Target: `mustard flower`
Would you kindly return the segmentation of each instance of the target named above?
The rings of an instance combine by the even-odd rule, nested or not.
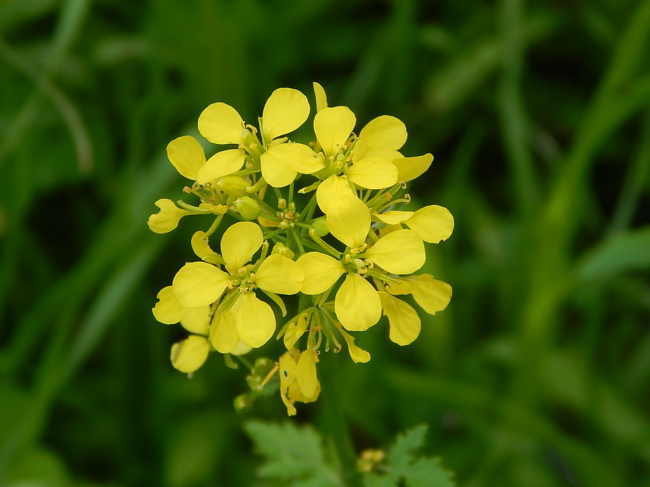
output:
[[[234,349],[239,340],[251,347],[256,348],[262,346],[273,334],[276,326],[274,314],[269,304],[257,298],[254,291],[258,288],[268,294],[276,293],[289,295],[298,293],[302,287],[303,273],[297,263],[279,254],[273,254],[252,264],[248,263],[262,246],[264,240],[260,226],[251,222],[240,222],[232,225],[225,231],[221,241],[221,255],[225,263],[225,271],[215,265],[205,262],[194,262],[185,264],[177,273],[173,280],[172,288],[175,295],[181,305],[188,308],[211,305],[218,302],[226,291],[227,297],[220,301],[222,306],[217,308],[218,323],[222,324],[226,321],[234,321],[234,326],[227,327],[230,331],[227,337],[217,341],[217,346],[223,341],[223,347],[215,346],[215,348]],[[239,338],[234,337],[235,332]]]
[[[216,144],[237,144],[240,148],[227,150],[217,153],[199,170],[197,182],[205,184],[217,178],[231,174],[241,169],[247,158],[247,150],[259,160],[262,175],[268,184],[275,187],[283,187],[289,185],[299,173],[311,174],[323,168],[322,162],[309,146],[297,143],[290,143],[280,137],[297,129],[306,121],[309,115],[309,104],[306,96],[296,89],[281,88],[274,91],[266,102],[260,122],[261,143],[256,139],[255,130],[250,130],[234,107],[221,102],[212,104],[204,110],[199,119],[199,130],[206,139]]]
[[[174,368],[191,375],[204,363],[211,351],[237,356],[264,345],[275,333],[277,326],[271,301],[279,307],[284,318],[288,308],[281,296],[301,294],[310,298],[297,301],[297,313],[285,321],[278,334],[287,350],[274,362],[259,358],[268,365],[251,367],[251,392],[242,395],[247,405],[269,381],[279,379],[280,395],[289,415],[296,414],[296,402],[314,402],[320,394],[317,366],[321,351],[347,349],[354,363],[368,363],[371,354],[359,346],[353,333],[367,330],[386,316],[390,341],[402,346],[415,341],[423,326],[415,308],[402,298],[408,294],[429,315],[445,309],[451,298],[451,286],[426,274],[413,275],[421,269],[426,259],[424,243],[438,243],[450,237],[454,226],[453,215],[443,206],[431,205],[410,210],[401,205],[411,203],[405,184],[423,174],[434,160],[431,154],[406,158],[401,151],[409,135],[404,122],[390,115],[377,116],[355,133],[356,115],[346,106],[329,106],[324,88],[315,82],[316,112],[312,122],[313,136],[308,144],[289,140],[289,135],[308,121],[310,110],[308,99],[298,89],[277,88],[266,101],[257,127],[246,123],[236,109],[222,102],[210,104],[198,118],[199,133],[210,142],[225,147],[207,159],[200,142],[189,135],[176,138],[167,147],[169,162],[192,184],[183,189],[201,200],[197,205],[160,198],[156,203],[160,211],[149,218],[148,225],[156,233],[172,232],[186,215],[210,215],[214,221],[206,231],[195,231],[189,242],[199,261],[186,263],[175,275],[171,284],[160,291],[152,313],[159,322],[170,325],[180,323],[190,335],[172,346],[170,357]],[[236,218],[224,231],[217,251],[208,242],[217,229]]]
[[[316,364],[318,361],[318,355],[312,351],[306,351],[300,352],[293,349],[281,355],[279,362],[280,386],[281,398],[287,408],[288,415],[292,416],[296,414],[295,402],[300,402],[307,403],[316,401],[320,393],[320,384],[317,377]]]

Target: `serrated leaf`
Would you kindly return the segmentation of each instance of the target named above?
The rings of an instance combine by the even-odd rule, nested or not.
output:
[[[389,465],[397,472],[400,472],[415,460],[415,451],[423,446],[425,437],[428,427],[427,425],[420,425],[398,436],[387,457]]]
[[[253,441],[258,452],[266,458],[266,462],[259,470],[259,477],[283,481],[294,487],[327,487],[343,485],[336,470],[328,460],[323,447],[321,436],[312,428],[308,426],[298,427],[290,423],[278,424],[250,421],[243,427]]]
[[[421,458],[408,468],[408,472],[404,476],[407,487],[454,487],[455,485],[452,480],[453,474],[442,467],[441,462],[439,458]]]
[[[373,473],[368,473],[363,475],[363,481],[364,487],[398,487],[398,484],[389,475],[385,475],[381,476]]]
[[[379,475],[375,473],[368,473],[364,475],[364,487],[396,487],[400,486],[415,487],[454,487],[453,474],[442,467],[440,458],[416,457],[416,451],[423,446],[427,429],[427,425],[420,425],[398,436],[393,446],[387,454],[386,475]]]
[[[635,269],[650,268],[650,227],[643,228],[626,233],[605,241],[587,253],[577,270],[577,277],[581,280],[585,280],[603,277],[610,275]]]

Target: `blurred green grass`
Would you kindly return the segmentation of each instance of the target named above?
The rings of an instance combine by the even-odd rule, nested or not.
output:
[[[164,156],[165,144],[178,135],[195,132],[197,115],[211,102],[224,101],[237,107],[245,119],[254,120],[273,88],[291,86],[311,95],[311,81],[319,81],[327,89],[330,103],[350,105],[361,124],[384,112],[402,118],[409,129],[408,155],[431,152],[437,157],[426,178],[413,184],[412,195],[421,203],[446,205],[456,217],[456,233],[445,244],[429,248],[426,270],[452,284],[455,293],[450,308],[434,317],[423,316],[423,335],[406,350],[389,343],[385,322],[358,339],[374,358],[365,366],[337,356],[341,395],[357,449],[389,443],[396,433],[421,422],[430,423],[429,445],[465,486],[650,486],[650,431],[648,385],[650,378],[650,229],[648,168],[650,159],[650,1],[530,2],[503,0],[499,3],[354,0],[348,2],[260,0],[164,2],[10,0],[0,3],[0,485],[86,486],[148,486],[253,485],[256,460],[239,425],[248,417],[283,418],[279,397],[261,400],[249,415],[236,416],[231,400],[245,389],[244,372],[229,370],[215,358],[190,381],[169,366],[168,351],[177,331],[156,323],[150,312],[156,295],[191,254],[186,241],[195,229],[186,223],[172,236],[151,235],[145,223],[157,197],[179,198],[182,183]],[[322,424],[324,412],[319,404],[302,407],[300,419]]]

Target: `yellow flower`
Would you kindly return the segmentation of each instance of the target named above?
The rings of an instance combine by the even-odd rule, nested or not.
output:
[[[433,156],[428,153],[424,155],[413,157],[399,157],[390,161],[398,168],[398,181],[407,182],[417,178],[418,177],[428,170],[433,160]]]
[[[327,107],[320,110],[314,117],[314,132],[319,143],[326,157],[333,159],[344,147],[356,123],[356,118],[354,114],[348,107],[341,106],[335,107]]]
[[[199,118],[199,130],[206,139],[217,144],[238,144],[240,148],[223,151],[216,154],[200,169],[197,181],[202,185],[217,178],[234,173],[242,167],[246,159],[246,152],[241,147],[260,152],[259,158],[262,175],[271,186],[282,187],[289,185],[296,177],[298,173],[310,174],[321,169],[323,164],[319,157],[306,145],[294,143],[284,143],[278,138],[295,130],[306,121],[310,110],[307,98],[298,90],[287,88],[281,88],[274,91],[266,102],[260,122],[263,147],[258,147],[242,118],[234,108],[224,103],[216,103],[209,106],[204,110]]]
[[[190,335],[189,337],[173,345],[171,350],[170,357],[173,366],[178,370],[185,373],[191,374],[201,367],[207,358],[210,351],[210,344],[205,337],[197,335]]]
[[[327,255],[316,252],[306,253],[298,259],[298,264],[303,268],[304,276],[302,292],[306,294],[320,294],[333,286],[342,274],[347,273],[344,281],[337,292],[334,300],[336,316],[345,329],[352,331],[364,331],[378,322],[381,316],[382,308],[380,297],[376,289],[363,275],[367,275],[367,266],[378,266],[386,272],[394,274],[409,274],[419,269],[424,264],[426,256],[422,240],[414,231],[402,229],[391,233],[379,239],[365,251],[366,239],[370,230],[370,212],[366,205],[355,196],[343,192],[338,198],[333,199],[328,203],[327,226],[331,234],[347,246],[351,250],[339,260]]]
[[[150,216],[147,222],[150,229],[154,232],[160,234],[168,233],[177,227],[180,219],[184,216],[191,214],[189,211],[178,208],[173,201],[166,199],[160,199],[155,202],[155,204],[160,210],[159,212]]]
[[[371,359],[370,354],[366,351],[354,344],[355,338],[341,329],[338,330],[342,335],[345,340],[348,347],[349,352],[352,359],[355,363],[366,363]]]
[[[263,235],[259,226],[251,222],[239,222],[234,224],[225,231],[221,241],[221,251],[227,273],[216,266],[205,262],[194,262],[186,264],[177,273],[173,281],[173,292],[182,306],[191,308],[200,306],[211,305],[219,300],[227,289],[229,298],[221,300],[224,307],[218,307],[212,324],[221,330],[211,334],[213,344],[218,351],[229,350],[240,341],[253,348],[261,347],[273,334],[276,326],[274,313],[269,305],[256,297],[254,290],[258,288],[269,294],[295,294],[300,291],[303,280],[303,271],[297,263],[279,254],[272,254],[262,261],[255,264],[247,264],[263,244]],[[231,317],[224,314],[227,310],[233,315],[237,341],[235,341]]]
[[[389,272],[395,274],[410,274],[421,268],[426,259],[425,249],[421,239],[414,230],[398,230],[380,238],[376,243],[365,252],[359,256]]]
[[[281,397],[287,409],[288,415],[292,416],[296,414],[295,402],[300,402],[307,403],[316,401],[320,393],[321,388],[317,377],[316,364],[318,361],[318,356],[316,352],[308,350],[302,352],[292,349],[281,356],[279,360],[280,386],[280,391]]]
[[[389,330],[389,338],[395,343],[399,345],[407,345],[411,343],[416,339],[420,332],[421,326],[421,321],[417,313],[408,303],[396,298],[385,292],[379,292],[382,305],[383,313],[388,317],[390,329]]]
[[[436,312],[444,310],[450,301],[452,294],[452,289],[450,285],[442,281],[437,280],[428,274],[399,277],[395,282],[388,283],[386,286],[387,291],[393,295],[397,295],[412,294],[417,304],[421,307],[429,314],[434,315]]]
[[[449,210],[441,206],[435,205],[431,205],[422,208],[414,212],[408,211],[389,211],[381,214],[375,213],[373,215],[376,219],[388,225],[399,225],[403,223],[418,234],[423,241],[430,243],[438,243],[450,237],[453,231],[454,225],[454,220]]]
[[[203,149],[199,142],[192,136],[182,136],[168,143],[167,150],[168,158],[172,164],[182,176],[194,181],[197,179],[197,175],[200,169],[206,162],[205,154]]]
[[[158,293],[158,301],[152,310],[156,320],[164,324],[171,324],[180,323],[186,330],[197,334],[208,335],[210,328],[209,306],[202,306],[194,308],[186,308],[182,306],[176,297],[171,286],[167,286]]]
[[[361,131],[355,146],[355,150],[353,156],[355,162],[367,157],[376,156],[382,157],[391,161],[403,157],[399,150],[407,140],[407,132],[405,124],[394,116],[384,115],[371,120]]]
[[[320,170],[323,166],[322,160],[318,156],[311,148],[305,145],[297,143],[284,143],[270,146],[260,157],[262,175],[269,185],[280,188],[289,185],[296,177],[298,173],[305,174],[311,174]]]

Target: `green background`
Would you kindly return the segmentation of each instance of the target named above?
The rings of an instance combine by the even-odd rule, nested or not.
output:
[[[391,344],[384,320],[357,340],[373,357],[369,364],[355,366],[344,353],[322,357],[333,362],[334,389],[326,390],[317,404],[301,405],[295,421],[322,424],[329,396],[339,396],[357,450],[387,446],[397,433],[420,423],[429,423],[427,454],[440,455],[461,486],[650,486],[650,430],[648,385],[650,377],[650,211],[650,0],[619,0],[523,2],[328,0],[192,0],[108,1],[3,0],[0,4],[0,486],[156,486],[253,485],[259,461],[240,425],[250,418],[285,419],[279,395],[259,399],[249,413],[236,414],[232,398],[246,390],[245,371],[228,369],[216,355],[190,380],[169,365],[169,348],[184,332],[155,322],[151,313],[156,294],[192,256],[188,237],[208,225],[189,219],[169,236],[151,234],[145,224],[158,198],[180,199],[184,182],[165,158],[165,145],[176,136],[196,133],[196,120],[205,106],[219,100],[235,106],[246,120],[254,123],[270,93],[281,85],[301,89],[313,102],[312,81],[324,85],[331,105],[347,105],[357,114],[357,130],[376,115],[389,114],[404,120],[410,132],[404,155],[435,154],[429,172],[413,184],[411,194],[418,203],[448,206],[457,221],[453,236],[441,245],[429,245],[425,270],[452,284],[455,294],[447,311],[423,318],[422,336],[408,348]],[[262,351],[271,357],[282,349],[275,343]]]

